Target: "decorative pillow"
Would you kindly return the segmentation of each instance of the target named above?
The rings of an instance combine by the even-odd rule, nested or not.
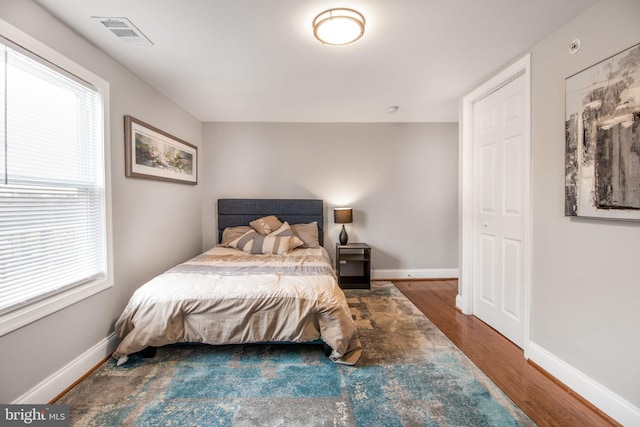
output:
[[[253,228],[249,226],[239,226],[235,227],[228,227],[223,230],[220,246],[228,247],[230,242],[236,239],[244,234],[249,231],[253,231]]]
[[[314,221],[308,224],[292,224],[291,228],[294,234],[301,239],[305,243],[300,247],[305,248],[316,248],[320,247],[318,236],[318,229],[317,222]]]
[[[304,245],[304,241],[297,237],[287,222],[285,221],[280,228],[269,235],[269,236],[290,237],[290,250],[291,250]]]
[[[283,254],[289,251],[291,236],[263,236],[253,230],[251,230],[229,243],[229,246],[253,254]]]
[[[273,232],[278,229],[282,226],[282,223],[276,216],[272,215],[270,216],[266,216],[250,222],[250,226],[260,234],[265,236]]]

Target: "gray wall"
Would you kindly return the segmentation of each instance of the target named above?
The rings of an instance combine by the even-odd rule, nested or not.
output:
[[[11,402],[107,336],[132,291],[149,278],[215,243],[215,199],[222,197],[319,197],[326,201],[328,247],[335,241],[339,229],[331,219],[332,206],[354,206],[355,222],[348,227],[352,241],[368,241],[374,248],[374,269],[456,268],[457,262],[457,126],[453,124],[258,124],[200,123],[99,50],[76,35],[29,0],[5,0],[0,3],[0,16],[111,83],[111,154],[115,287],[0,338],[0,402]],[[563,217],[564,78],[640,41],[640,3],[636,0],[603,0],[532,49],[533,83],[533,175],[534,237],[532,299],[532,341],[639,407],[640,314],[640,280],[635,270],[640,232],[639,223],[567,219]],[[191,186],[125,178],[122,115],[130,114],[201,147],[200,186]],[[582,38],[580,53],[570,56],[566,47],[574,37]]]
[[[108,81],[111,92],[110,114],[111,168],[115,286],[96,295],[0,338],[0,402],[9,403],[31,389],[112,333],[114,323],[132,293],[140,284],[171,266],[200,252],[202,238],[201,221],[202,187],[124,178],[124,140],[123,115],[129,114],[196,145],[201,143],[201,123],[178,107],[105,54],[78,36],[30,0],[3,0],[0,4],[0,17]]]
[[[457,124],[376,124],[244,123],[206,123],[203,127],[203,142],[206,154],[203,160],[203,176],[206,182],[203,210],[203,245],[205,249],[215,244],[215,200],[226,197],[319,198],[325,200],[325,245],[331,254],[340,229],[333,221],[333,207],[350,206],[354,208],[354,223],[346,226],[351,242],[364,241],[373,246],[373,269],[428,269],[457,268]]]
[[[636,0],[601,0],[597,4],[534,47],[532,53],[533,222],[532,341],[633,404],[640,408],[640,309],[640,277],[637,270],[640,238],[640,223],[569,219],[563,216],[564,190],[564,79],[640,41],[640,2]],[[583,44],[577,55],[568,54],[568,43],[579,37]]]

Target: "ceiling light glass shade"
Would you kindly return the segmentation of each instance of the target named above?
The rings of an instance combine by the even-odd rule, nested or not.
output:
[[[364,33],[365,25],[365,19],[362,14],[352,9],[342,8],[336,8],[327,10],[317,15],[313,22],[314,31],[314,35],[318,40],[324,44],[341,45],[352,43],[361,38]]]

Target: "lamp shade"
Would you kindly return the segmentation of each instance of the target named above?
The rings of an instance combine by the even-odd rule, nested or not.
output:
[[[334,223],[342,224],[347,223],[352,223],[353,221],[352,212],[352,208],[335,208],[334,211]]]

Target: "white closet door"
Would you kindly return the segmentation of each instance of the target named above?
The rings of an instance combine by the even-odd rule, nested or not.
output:
[[[474,104],[474,182],[475,188],[474,219],[475,223],[474,250],[474,303],[473,313],[520,347],[524,345],[525,285],[526,228],[528,220],[525,208],[526,162],[529,158],[526,150],[524,77],[521,76]]]

